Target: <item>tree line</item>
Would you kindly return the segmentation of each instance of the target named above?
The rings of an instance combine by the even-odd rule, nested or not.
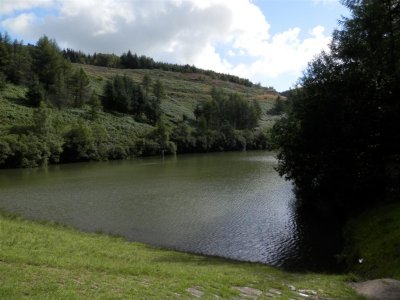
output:
[[[106,54],[102,53],[86,54],[83,52],[67,48],[63,52],[64,57],[73,63],[87,64],[112,68],[143,69],[158,69],[166,71],[189,73],[195,73],[205,75],[215,79],[231,82],[250,87],[255,86],[249,79],[241,78],[237,76],[228,74],[220,73],[210,70],[206,70],[198,68],[193,65],[191,66],[187,64],[185,65],[174,64],[162,62],[156,62],[153,58],[142,55],[132,54],[130,50],[122,55],[118,56],[114,54]]]

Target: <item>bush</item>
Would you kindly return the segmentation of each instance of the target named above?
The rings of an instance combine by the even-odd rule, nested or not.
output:
[[[82,120],[79,123],[66,133],[65,138],[65,143],[63,148],[63,152],[60,159],[64,162],[83,161],[95,160],[99,160],[98,153],[95,144],[95,140],[93,136],[93,132],[91,128],[86,124]]]
[[[124,147],[118,145],[110,149],[108,157],[113,160],[120,160],[125,159],[129,157],[129,150]]]
[[[0,72],[0,91],[4,89],[6,85],[6,78],[3,72]]]
[[[17,168],[38,167],[47,165],[51,153],[45,141],[30,133],[31,134],[13,135],[4,136],[0,143],[0,166],[8,168]]]
[[[30,85],[25,97],[27,105],[34,107],[39,107],[41,102],[44,101],[44,92],[38,82],[36,82]]]

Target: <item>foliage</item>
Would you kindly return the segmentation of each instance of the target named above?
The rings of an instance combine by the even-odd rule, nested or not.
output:
[[[90,120],[95,121],[98,119],[100,112],[102,109],[102,105],[100,100],[98,96],[95,92],[96,91],[92,91],[92,93],[88,103],[90,107],[90,109],[87,115]]]
[[[71,128],[65,135],[64,140],[65,140],[64,145],[63,152],[61,158],[61,162],[85,161],[94,160],[100,160],[95,145],[95,141],[92,129],[81,119],[78,124]]]
[[[34,107],[38,107],[45,99],[43,88],[41,86],[38,81],[35,80],[30,84],[27,92],[26,95],[27,104]]]
[[[30,80],[31,74],[31,57],[28,48],[23,45],[22,42],[15,40],[13,43],[7,33],[3,35],[0,32],[0,69],[4,75],[7,80],[15,84],[23,84]]]
[[[252,129],[256,127],[261,114],[259,106],[254,102],[252,106],[238,94],[225,95],[222,91],[214,87],[211,92],[212,100],[204,103],[196,108],[194,112],[197,119],[201,122],[205,122],[205,126],[210,129],[218,129],[224,126],[228,126],[232,128],[241,130],[246,129]]]
[[[400,244],[400,204],[391,204],[385,206],[371,209],[365,212],[347,224],[345,232],[346,244],[342,257],[345,260],[350,271],[355,273],[363,278],[371,279],[378,278],[395,278],[400,280],[400,258],[399,254]]]
[[[65,66],[63,57],[57,44],[54,39],[52,40],[45,36],[42,36],[38,41],[35,48],[32,48],[32,54],[33,62],[32,67],[35,72],[38,76],[39,80],[44,86],[48,91],[51,88],[56,86],[57,82],[63,74]]]
[[[400,18],[399,1],[388,0],[382,1],[362,1],[350,0],[345,2],[352,12],[352,17],[342,21],[343,29],[335,32],[330,53],[323,53],[309,65],[308,69],[301,81],[301,88],[291,93],[291,111],[274,127],[274,137],[281,149],[279,156],[279,172],[295,182],[300,198],[300,204],[324,210],[345,213],[363,209],[371,203],[390,198],[399,200],[400,172],[396,171],[400,165],[399,157],[400,149],[400,104],[398,100],[400,84],[399,78],[400,70],[400,28],[397,24]]]
[[[82,107],[89,93],[89,84],[90,82],[88,77],[84,70],[81,68],[79,68],[71,75],[70,80],[71,90],[73,101],[74,108],[75,107]]]
[[[165,97],[165,90],[163,85],[161,81],[159,80],[158,80],[154,83],[153,88],[153,93],[156,98],[159,102]]]
[[[285,106],[284,102],[283,101],[279,95],[278,96],[275,101],[274,105],[267,113],[271,115],[280,115],[284,112]]]
[[[146,93],[146,95],[148,95],[150,87],[152,83],[151,77],[150,76],[146,74],[146,76],[145,74],[142,80],[142,85]]]
[[[149,120],[153,123],[157,121],[160,115],[159,106],[160,99],[152,100],[145,94],[141,86],[137,84],[129,77],[116,75],[112,80],[107,82],[104,88],[103,105],[106,109],[126,113],[132,114],[135,116],[139,117],[143,114],[145,114]]]
[[[6,84],[6,77],[3,72],[0,72],[0,91],[1,91],[5,88]]]

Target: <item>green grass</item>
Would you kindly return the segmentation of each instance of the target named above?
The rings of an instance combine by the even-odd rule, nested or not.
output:
[[[128,242],[123,239],[100,234],[82,233],[69,228],[50,223],[39,223],[1,213],[0,221],[0,299],[18,299],[22,298],[39,299],[89,299],[128,298],[135,299],[194,298],[186,289],[194,287],[204,293],[203,299],[216,299],[215,295],[225,299],[240,297],[240,292],[234,287],[253,287],[263,292],[259,299],[269,298],[267,294],[271,289],[275,289],[276,299],[302,299],[296,292],[300,289],[313,290],[322,298],[345,299],[358,299],[346,282],[348,278],[343,275],[309,274],[288,273],[265,265],[238,262],[159,249],[137,243]],[[288,285],[294,286],[297,291],[292,291]]]
[[[350,263],[352,271],[364,278],[370,279],[374,278],[389,277],[400,280],[400,204],[392,204],[367,211],[356,219],[349,223],[346,234],[348,247],[345,251],[346,258]],[[359,259],[362,259],[362,263],[359,263]]]

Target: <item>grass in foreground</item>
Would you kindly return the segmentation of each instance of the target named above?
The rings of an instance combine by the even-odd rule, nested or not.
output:
[[[244,297],[236,287],[251,287],[263,292],[258,299],[269,298],[269,293],[277,299],[303,299],[298,293],[302,289],[316,291],[318,298],[351,299],[358,299],[346,282],[348,278],[343,275],[305,274],[288,273],[268,266],[200,256],[159,249],[141,244],[128,242],[120,238],[99,234],[82,233],[72,229],[49,223],[38,223],[2,213],[0,217],[0,298],[5,299],[25,298],[44,299],[64,298],[69,299],[80,298],[132,298],[136,299],[195,298],[188,289],[193,288],[204,293],[202,298],[207,299]]]
[[[370,210],[360,216],[348,225],[346,235],[348,248],[345,251],[345,257],[348,261],[352,271],[364,278],[370,279],[377,278],[388,277],[400,280],[400,204],[393,204]]]

